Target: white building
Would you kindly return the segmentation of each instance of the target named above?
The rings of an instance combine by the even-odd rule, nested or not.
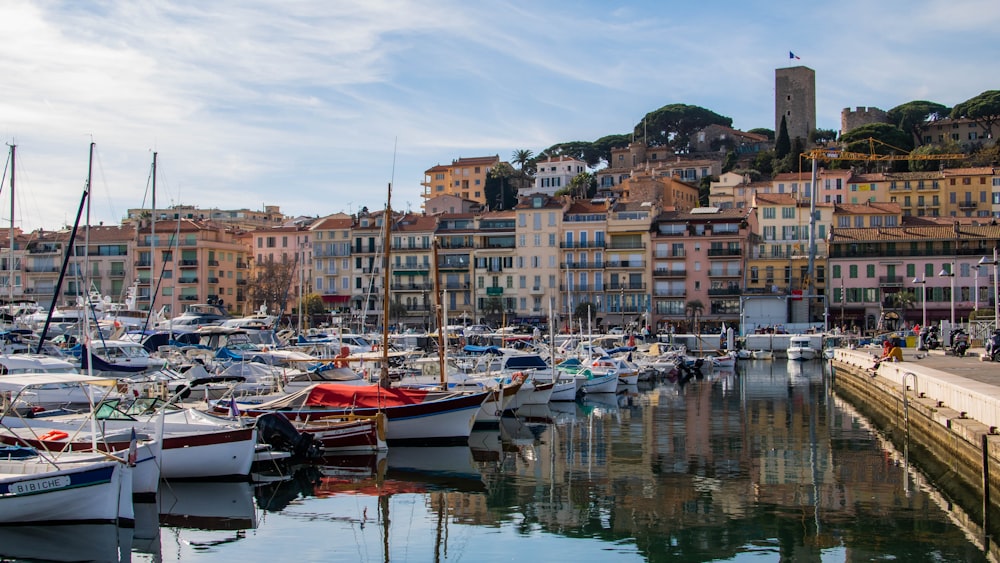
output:
[[[539,161],[536,166],[535,182],[533,187],[521,190],[518,197],[525,197],[534,193],[540,193],[550,196],[554,196],[556,192],[567,187],[575,176],[587,170],[586,162],[567,156],[556,156],[544,161]]]

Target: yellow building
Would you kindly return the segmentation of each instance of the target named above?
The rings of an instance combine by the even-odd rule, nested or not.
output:
[[[498,156],[460,158],[455,160],[449,165],[437,165],[425,171],[425,178],[421,185],[425,188],[422,196],[425,200],[442,195],[452,195],[482,204],[486,204],[486,181],[492,168],[501,162]]]

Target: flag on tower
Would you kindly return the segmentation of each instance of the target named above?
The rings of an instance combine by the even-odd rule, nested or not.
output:
[[[796,56],[793,52],[789,51],[789,58],[791,59],[800,60],[800,57]]]

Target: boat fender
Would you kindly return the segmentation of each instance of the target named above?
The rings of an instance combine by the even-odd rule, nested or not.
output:
[[[52,440],[62,440],[68,438],[69,434],[66,432],[58,430],[52,430],[48,432],[39,436],[39,440],[47,441]]]
[[[511,379],[513,383],[523,383],[527,377],[527,373],[522,371],[512,373]]]
[[[386,442],[388,420],[387,416],[384,412],[380,412],[375,415],[376,417],[376,429],[378,440],[382,442]]]

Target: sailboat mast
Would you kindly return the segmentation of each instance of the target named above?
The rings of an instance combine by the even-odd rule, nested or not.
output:
[[[153,277],[156,271],[155,267],[156,245],[157,240],[155,228],[156,220],[156,175],[158,153],[154,151],[152,164],[151,197],[151,228],[150,251],[150,277],[149,281],[150,285],[150,310],[154,310],[156,295],[155,286],[153,282]],[[175,265],[178,258],[174,257]],[[171,317],[175,313],[171,310]]]
[[[391,225],[392,217],[391,200],[392,186],[391,181],[388,185],[388,192],[385,213],[383,220],[383,253],[382,266],[383,288],[383,319],[382,342],[382,352],[380,378],[380,385],[389,387],[388,342],[388,333],[390,294],[390,278],[389,274],[391,242]]]
[[[14,280],[14,249],[15,243],[14,239],[15,235],[14,224],[15,200],[15,165],[16,145],[10,145],[11,172],[10,183],[10,213],[9,236],[8,291],[9,303],[13,304]],[[13,307],[10,312],[13,313]]]
[[[434,237],[432,245],[432,255],[434,276],[433,281],[434,285],[433,289],[436,303],[438,304],[435,310],[435,321],[438,326],[438,337],[440,380],[443,389],[446,389],[447,382],[446,365],[447,343],[447,327],[443,318],[443,311],[444,301],[441,294],[440,279],[438,268],[438,251],[439,245],[437,237]]]

